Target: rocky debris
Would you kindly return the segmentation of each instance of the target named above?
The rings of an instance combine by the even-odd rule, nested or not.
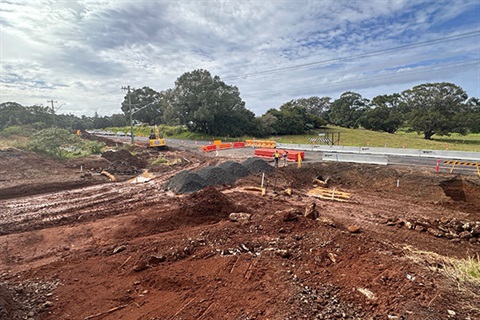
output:
[[[246,159],[242,164],[246,169],[253,173],[269,173],[273,172],[274,168],[266,162],[266,161],[259,158],[253,157],[249,157],[251,158]]]
[[[228,172],[237,179],[239,179],[248,176],[250,173],[248,169],[241,164],[237,162],[233,161],[225,161],[217,166],[221,168]]]
[[[42,281],[36,280],[38,281],[30,281],[27,283],[10,283],[6,282],[0,283],[0,319],[12,319],[16,320],[33,318],[36,315],[47,311],[54,306],[54,303],[47,299],[52,296],[53,289],[60,285],[60,280]]]
[[[316,219],[319,217],[319,214],[316,208],[316,204],[315,202],[311,202],[305,209],[304,217],[315,220]]]
[[[197,171],[196,173],[205,180],[206,186],[215,185],[229,184],[234,183],[236,179],[231,173],[220,167],[212,166],[207,166]]]
[[[384,222],[388,226],[395,226],[400,228],[402,227],[420,232],[425,232],[436,237],[450,239],[458,241],[459,239],[468,241],[472,243],[480,243],[480,221],[464,221],[453,218],[451,219],[444,217],[440,219],[429,220],[427,219],[416,219],[418,220],[393,217]]]
[[[316,287],[312,287],[299,283],[298,286],[297,292],[291,299],[290,304],[296,306],[295,310],[292,310],[287,319],[364,319],[365,315],[364,312],[358,311],[353,303],[344,301],[341,296],[341,289],[332,285],[323,285]]]

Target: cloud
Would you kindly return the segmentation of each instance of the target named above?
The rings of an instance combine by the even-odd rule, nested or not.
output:
[[[470,95],[480,96],[479,50],[480,24],[480,5],[477,0],[457,0],[454,6],[448,0],[430,1],[387,0],[355,1],[332,0],[266,1],[237,1],[221,0],[187,1],[40,0],[4,1],[0,1],[0,54],[1,62],[0,101],[15,101],[25,105],[42,104],[51,99],[65,103],[62,111],[85,115],[119,113],[124,94],[120,88],[126,85],[137,87],[148,86],[158,91],[173,88],[176,78],[195,69],[205,69],[239,89],[247,107],[259,115],[294,98],[313,95],[338,97],[342,92],[356,90],[368,98],[396,90],[400,92],[422,82],[451,81],[463,87]],[[471,37],[446,38],[471,32]]]

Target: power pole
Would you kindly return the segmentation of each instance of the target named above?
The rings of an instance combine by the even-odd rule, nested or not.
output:
[[[54,101],[53,99],[51,100],[47,100],[47,103],[51,103],[52,112],[55,116],[55,112],[54,103],[58,103],[58,101]]]
[[[54,127],[56,122],[55,117],[55,112],[54,103],[58,103],[58,101],[54,101],[53,99],[51,100],[47,100],[47,103],[51,103],[52,112],[53,116],[53,125]]]
[[[128,95],[129,110],[130,120],[130,127],[131,139],[131,143],[133,146],[134,142],[133,125],[132,113],[131,102],[131,93],[130,86],[126,86],[128,87],[123,87],[120,89],[125,90],[126,90]]]

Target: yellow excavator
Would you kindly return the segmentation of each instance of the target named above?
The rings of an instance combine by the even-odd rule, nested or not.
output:
[[[149,147],[152,148],[162,149],[166,149],[165,140],[163,136],[161,135],[160,134],[157,126],[155,126],[154,130],[150,133],[149,140]]]

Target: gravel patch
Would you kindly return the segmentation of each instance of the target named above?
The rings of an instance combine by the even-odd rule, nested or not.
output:
[[[183,171],[172,177],[166,185],[164,189],[172,191],[176,193],[189,193],[200,190],[207,185],[205,179],[195,173],[188,171]]]
[[[205,180],[207,186],[214,185],[229,184],[234,183],[236,179],[232,174],[220,167],[212,166],[208,166],[196,172],[197,174]]]
[[[243,166],[253,173],[270,173],[274,171],[274,168],[264,160],[259,158],[253,157],[251,157],[247,159],[242,163]]]
[[[246,168],[241,164],[237,162],[231,161],[225,161],[217,166],[232,174],[235,178],[235,179],[239,179],[248,176],[250,172],[247,168]]]

